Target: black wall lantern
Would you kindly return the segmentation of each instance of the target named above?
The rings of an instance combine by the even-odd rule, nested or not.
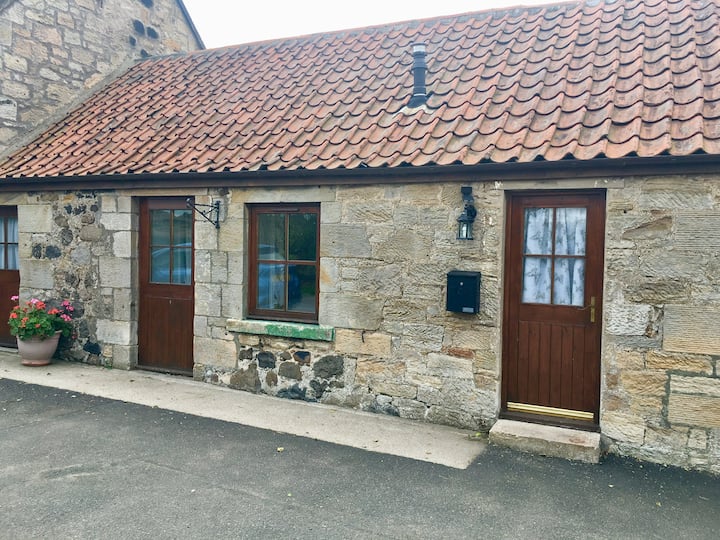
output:
[[[458,230],[457,239],[466,240],[473,240],[472,227],[478,211],[474,207],[473,202],[472,187],[468,186],[463,186],[461,189],[462,198],[464,203],[464,207],[462,212],[458,218]]]

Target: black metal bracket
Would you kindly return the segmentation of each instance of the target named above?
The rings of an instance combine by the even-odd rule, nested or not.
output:
[[[220,228],[219,222],[220,210],[220,201],[218,200],[209,205],[203,204],[196,204],[192,202],[192,199],[188,198],[186,202],[187,207],[192,209],[200,214],[205,219],[214,225],[216,229]],[[203,210],[200,208],[207,208],[207,210]]]

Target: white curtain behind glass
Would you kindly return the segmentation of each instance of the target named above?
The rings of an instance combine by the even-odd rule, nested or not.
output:
[[[524,214],[524,242],[522,302],[582,306],[584,298],[586,231],[586,208],[527,208]],[[553,224],[556,232],[553,238]],[[555,262],[553,273],[553,258]]]

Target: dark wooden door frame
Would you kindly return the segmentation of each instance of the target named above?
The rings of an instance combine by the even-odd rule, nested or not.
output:
[[[533,191],[511,192],[507,193],[507,217],[506,224],[504,301],[502,352],[501,417],[521,419],[559,425],[567,425],[589,429],[596,429],[599,421],[600,383],[600,349],[602,333],[602,296],[604,276],[605,190],[559,190],[555,191]],[[521,413],[508,410],[510,380],[523,370],[518,359],[520,336],[520,316],[521,308],[531,316],[542,317],[542,306],[522,305],[521,299],[522,259],[522,208],[531,207],[530,201],[536,202],[538,206],[576,206],[580,204],[588,204],[587,261],[584,305],[580,308],[568,306],[556,310],[559,320],[557,328],[565,324],[575,324],[574,332],[580,332],[579,327],[589,328],[587,332],[591,339],[583,337],[584,357],[591,363],[589,372],[576,381],[570,376],[570,385],[581,384],[585,395],[582,399],[584,406],[580,409],[592,411],[592,420],[548,415],[546,410],[540,414],[532,413],[532,407]],[[589,323],[590,309],[586,307],[595,296],[595,323]],[[575,361],[576,351],[558,353],[561,364],[567,361],[568,356]],[[539,404],[557,401],[557,398],[537,398],[533,400]],[[580,314],[586,321],[578,326],[577,321]],[[536,369],[527,368],[527,373],[541,373]],[[547,343],[548,350],[553,351],[551,344]],[[541,335],[536,343],[543,343]],[[517,387],[512,390],[517,396]],[[592,407],[587,406],[592,400]]]
[[[20,278],[20,274],[19,269],[8,269],[8,241],[7,218],[17,218],[18,215],[16,206],[2,206],[0,209],[0,227],[4,227],[3,233],[4,255],[4,259],[0,268],[0,311],[3,323],[2,331],[0,331],[0,346],[16,348],[17,345],[16,338],[10,334],[10,329],[7,323],[7,319],[12,308],[17,302],[10,300],[11,297],[19,294]],[[17,246],[17,239],[13,244]]]
[[[150,211],[159,209],[178,210],[186,208],[187,197],[153,197],[140,199],[139,261],[138,368],[185,375],[192,375],[193,358],[194,276],[188,285],[168,283],[152,283],[150,279],[150,236],[151,232]],[[191,269],[194,269],[194,232],[192,232],[192,256]]]

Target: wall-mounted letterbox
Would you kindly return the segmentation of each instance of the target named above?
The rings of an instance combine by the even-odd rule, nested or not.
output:
[[[480,272],[462,271],[450,271],[447,275],[447,292],[446,307],[447,311],[463,313],[478,313],[480,302],[480,290],[481,276]]]

